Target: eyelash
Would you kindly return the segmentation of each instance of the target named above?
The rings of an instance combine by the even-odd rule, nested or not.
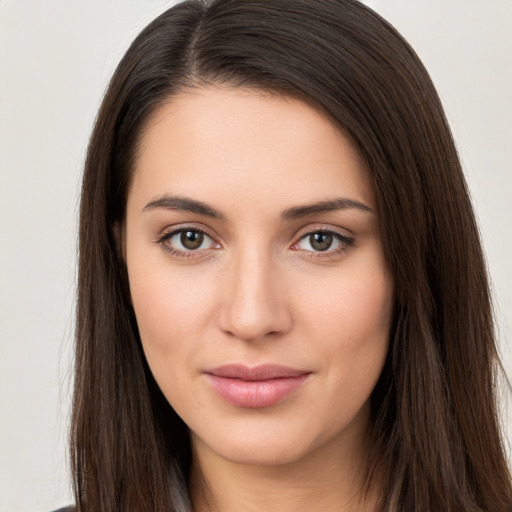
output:
[[[294,243],[292,247],[296,246],[302,241],[316,234],[329,235],[333,237],[333,239],[339,242],[339,247],[334,249],[328,249],[324,251],[306,250],[301,250],[311,258],[331,258],[347,252],[352,247],[355,245],[355,239],[351,237],[342,234],[336,231],[324,228],[317,228],[301,234],[297,242]],[[293,249],[299,251],[302,249]]]
[[[307,257],[314,258],[329,258],[346,252],[355,245],[355,239],[342,234],[336,231],[323,228],[318,228],[301,234],[300,238],[293,244],[292,248],[297,245],[302,241],[315,234],[331,235],[334,239],[340,243],[339,247],[335,249],[328,249],[324,251],[304,250],[301,251],[307,253]],[[204,235],[215,243],[214,239],[206,232],[200,228],[184,226],[166,233],[156,241],[167,253],[180,258],[196,258],[205,257],[200,253],[208,249],[189,250],[185,251],[173,248],[166,243],[175,236],[188,231]],[[302,249],[292,249],[298,251]]]
[[[175,236],[182,233],[187,232],[192,232],[196,233],[201,234],[213,241],[213,237],[212,237],[205,231],[199,228],[195,227],[190,227],[184,226],[166,233],[160,238],[155,242],[160,245],[161,245],[164,250],[173,256],[181,258],[196,258],[201,257],[201,250],[189,250],[185,251],[173,248],[166,243]]]

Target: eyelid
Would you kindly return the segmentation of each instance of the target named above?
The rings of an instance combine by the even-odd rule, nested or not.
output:
[[[343,253],[355,245],[355,238],[352,234],[348,234],[347,230],[330,225],[320,224],[322,225],[309,226],[300,230],[295,236],[291,248],[296,251],[301,251],[307,253],[309,257],[318,258],[322,258],[331,257],[336,254]],[[312,251],[304,249],[294,248],[298,244],[307,237],[316,233],[323,233],[333,235],[341,244],[341,246],[335,249],[328,249],[324,251]]]
[[[189,223],[184,223],[182,224],[170,226],[163,230],[154,242],[161,246],[165,251],[172,255],[182,258],[202,258],[206,256],[205,252],[215,249],[221,248],[221,245],[218,241],[216,236],[212,235],[208,228]],[[189,231],[194,231],[202,234],[209,238],[217,247],[193,250],[183,250],[169,246],[169,245],[165,243],[178,234],[188,230]]]
[[[156,242],[168,238],[176,233],[188,230],[192,231],[196,231],[204,234],[213,240],[220,245],[220,242],[218,242],[218,237],[213,233],[211,229],[201,224],[192,223],[188,222],[189,223],[182,223],[168,226],[162,230],[155,241]]]
[[[222,248],[222,244],[218,240],[216,236],[212,234],[210,229],[205,226],[192,223],[181,224],[170,226],[163,230],[154,242],[160,245],[169,253],[182,258],[201,258],[206,256],[208,252],[214,249]],[[319,225],[308,226],[298,231],[294,237],[294,241],[289,248],[297,252],[308,253],[307,257],[318,258],[327,258],[348,251],[355,243],[355,239],[353,235],[347,233],[348,230],[330,225],[318,224]],[[187,230],[199,232],[209,238],[217,247],[193,250],[182,250],[171,247],[165,243],[174,236]],[[340,247],[323,251],[319,251],[303,249],[296,247],[301,241],[316,233],[324,233],[332,235],[340,243]]]
[[[347,229],[336,226],[329,224],[317,223],[319,224],[311,224],[297,231],[293,238],[297,241],[308,235],[313,234],[319,232],[328,233],[332,234],[337,235],[345,239],[349,239],[354,240],[354,235]]]

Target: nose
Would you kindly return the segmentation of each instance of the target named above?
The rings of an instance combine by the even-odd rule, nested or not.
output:
[[[222,296],[219,318],[219,326],[222,331],[241,340],[248,341],[254,341],[285,334],[292,328],[292,317],[286,295],[286,288],[283,284],[283,280],[271,257],[261,252],[252,252],[248,250],[236,257],[230,263]]]

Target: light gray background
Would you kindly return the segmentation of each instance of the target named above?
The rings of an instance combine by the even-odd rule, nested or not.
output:
[[[133,38],[151,19],[175,2],[156,0],[0,0],[0,109],[0,437],[0,512],[45,512],[71,502],[66,451],[75,276],[77,194],[88,136],[103,92],[113,69]],[[501,348],[507,373],[512,377],[511,317],[512,313],[512,0],[370,0],[365,2],[382,14],[406,36],[426,64],[440,93],[453,129],[477,209],[494,287],[499,323]],[[505,419],[512,440],[512,420]]]

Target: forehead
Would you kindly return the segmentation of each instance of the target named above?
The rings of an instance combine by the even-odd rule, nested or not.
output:
[[[261,209],[262,201],[283,205],[324,199],[333,194],[351,196],[375,207],[374,193],[369,174],[359,153],[350,138],[330,120],[310,105],[295,98],[279,96],[259,91],[226,87],[204,87],[184,91],[169,98],[149,119],[141,136],[135,163],[129,199],[134,195],[147,200],[164,193],[189,195],[193,192],[199,200],[228,199],[229,203],[244,199]]]

